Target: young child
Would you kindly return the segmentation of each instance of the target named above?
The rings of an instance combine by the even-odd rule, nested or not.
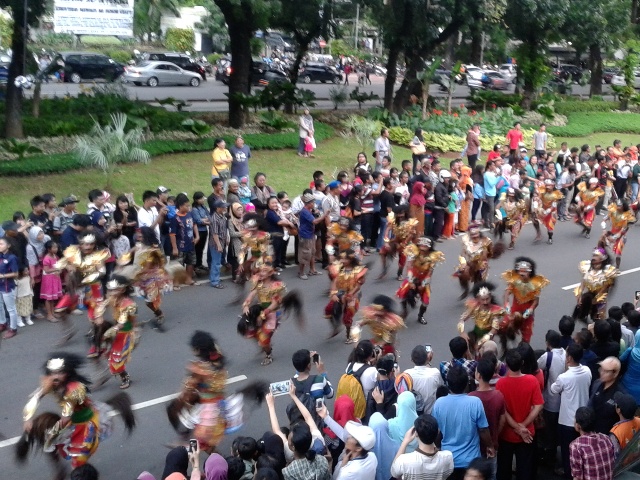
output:
[[[176,197],[174,196],[169,196],[167,199],[167,210],[168,208],[167,219],[169,220],[175,217],[176,215],[177,209],[175,203]]]
[[[124,235],[122,233],[122,229],[118,228],[110,234],[109,242],[109,248],[117,260],[119,258],[130,250],[131,246],[129,239]]]
[[[176,198],[175,205],[177,209],[176,215],[171,219],[169,232],[172,249],[172,255],[175,257],[180,257],[180,262],[186,267],[187,277],[185,283],[187,285],[193,285],[194,267],[196,263],[195,245],[199,240],[199,235],[198,230],[191,213],[191,205],[189,199],[186,195],[181,193]]]
[[[55,265],[58,261],[58,244],[54,241],[50,240],[45,243],[45,255],[43,259],[43,271],[40,295],[40,299],[45,300],[47,320],[51,322],[56,322],[54,315],[54,306],[56,301],[62,297],[62,284],[60,275],[60,271],[55,268]]]
[[[251,200],[251,190],[248,184],[248,176],[244,176],[240,178],[240,182],[238,191],[238,195],[243,206],[249,204]]]
[[[16,280],[17,292],[16,297],[16,308],[19,319],[18,317],[17,327],[23,327],[26,325],[33,325],[34,322],[32,321],[31,316],[33,312],[33,292],[30,280],[29,269],[25,268],[20,272],[19,276]]]

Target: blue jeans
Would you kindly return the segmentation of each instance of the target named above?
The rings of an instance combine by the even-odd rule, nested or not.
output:
[[[380,250],[384,244],[384,235],[386,228],[388,222],[387,217],[384,217],[380,216],[379,232],[376,246],[377,250]]]
[[[9,316],[9,328],[13,330],[17,330],[17,322],[18,320],[16,306],[16,301],[17,289],[15,288],[8,292],[0,292],[0,325],[6,325],[6,319],[4,310],[5,306]]]
[[[218,251],[214,244],[209,247],[211,255],[211,261],[209,275],[210,284],[213,286],[220,284],[220,272],[221,266],[222,252]]]
[[[634,203],[638,196],[638,194],[640,184],[638,183],[631,183],[632,191],[632,196],[631,201]]]

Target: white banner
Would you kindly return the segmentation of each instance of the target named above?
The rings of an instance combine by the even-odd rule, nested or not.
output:
[[[59,33],[67,33],[81,35],[104,35],[133,37],[133,0],[54,0],[54,32]]]

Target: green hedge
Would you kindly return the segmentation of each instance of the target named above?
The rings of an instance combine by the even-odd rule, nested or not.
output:
[[[585,100],[583,101],[568,101],[556,102],[554,106],[556,113],[563,115],[568,115],[574,113],[597,112],[609,112],[619,108],[619,102],[598,100]]]
[[[41,175],[65,172],[80,169],[85,167],[73,153],[51,155],[40,155],[28,157],[24,160],[0,161],[0,177]],[[155,140],[145,143],[143,147],[153,156],[176,153],[211,151],[214,146],[214,138],[202,138],[191,141],[169,140]],[[292,149],[297,147],[299,141],[298,132],[289,132],[285,133],[263,134],[247,134],[243,136],[247,145],[256,150]],[[330,126],[316,122],[315,136],[316,140],[320,141],[330,138],[335,132]],[[232,145],[235,140],[234,136],[227,135],[223,137],[228,145]]]
[[[546,130],[556,136],[567,137],[578,137],[587,136],[597,132],[616,133],[625,133],[640,134],[640,115],[632,113],[623,113],[605,112],[601,113],[595,112],[589,112],[585,113],[573,113],[568,116],[568,124],[562,127],[556,126],[548,126]]]

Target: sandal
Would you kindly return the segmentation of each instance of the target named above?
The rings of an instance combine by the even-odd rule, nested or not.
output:
[[[298,274],[298,278],[300,278],[302,280],[308,280],[308,276],[305,274]]]
[[[273,358],[271,355],[267,355],[263,361],[261,363],[262,366],[266,366],[272,363],[273,362]]]
[[[323,275],[323,272],[315,270],[308,273],[311,275],[317,276],[319,275]]]
[[[347,338],[347,340],[343,343],[347,344],[351,344],[356,343],[356,340],[353,338]]]
[[[181,289],[181,287],[179,286],[174,286],[173,289],[173,291],[180,291]]]

